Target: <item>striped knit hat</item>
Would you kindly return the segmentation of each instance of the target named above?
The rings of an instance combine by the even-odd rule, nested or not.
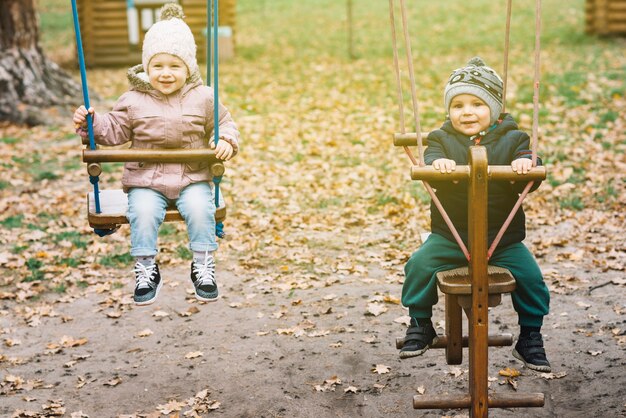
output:
[[[470,60],[466,66],[453,71],[444,90],[444,100],[446,112],[448,112],[451,101],[456,96],[462,94],[470,94],[479,98],[485,102],[490,110],[491,124],[495,123],[498,119],[502,110],[503,104],[503,82],[499,75],[491,68],[487,66],[483,60],[479,57],[475,57]]]

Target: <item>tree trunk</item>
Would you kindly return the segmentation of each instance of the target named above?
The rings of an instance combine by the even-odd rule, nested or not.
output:
[[[35,0],[0,0],[0,120],[33,125],[47,123],[45,109],[80,102],[80,85],[54,63],[46,58],[39,44],[38,21],[35,8]]]

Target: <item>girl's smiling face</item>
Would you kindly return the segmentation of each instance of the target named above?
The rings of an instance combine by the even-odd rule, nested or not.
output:
[[[454,97],[450,104],[449,113],[449,117],[453,127],[457,131],[467,136],[475,135],[482,131],[486,131],[490,125],[490,109],[484,101],[474,95],[468,94],[461,94]]]
[[[185,63],[179,58],[173,55],[165,53],[158,53],[150,61],[148,65],[148,75],[151,86],[163,94],[168,95],[177,91],[184,85],[189,74]]]

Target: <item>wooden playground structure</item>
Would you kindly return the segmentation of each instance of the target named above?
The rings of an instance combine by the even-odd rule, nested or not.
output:
[[[428,182],[468,180],[468,250],[456,233],[457,241],[468,259],[469,266],[437,273],[438,288],[445,294],[445,335],[436,337],[431,348],[445,348],[447,364],[462,364],[463,347],[469,347],[469,387],[466,394],[448,395],[413,396],[414,409],[445,409],[462,408],[469,409],[471,417],[487,417],[490,408],[544,407],[544,393],[517,393],[505,394],[489,393],[488,382],[488,350],[490,346],[510,346],[513,342],[512,335],[489,335],[488,308],[499,305],[503,293],[515,291],[516,281],[508,270],[488,265],[488,260],[499,239],[489,249],[487,238],[488,221],[487,217],[488,181],[520,181],[520,176],[513,171],[510,166],[488,166],[486,147],[478,145],[470,147],[469,166],[459,166],[451,173],[442,174],[431,166],[425,166],[423,155],[424,142],[420,124],[406,9],[404,0],[399,0],[408,74],[410,80],[415,132],[407,132],[404,116],[402,85],[396,36],[395,0],[389,0],[395,70],[400,118],[400,132],[394,135],[394,145],[403,147],[411,161],[411,180],[421,180],[445,219],[454,235],[456,230],[449,220]],[[532,153],[533,169],[521,180],[529,182],[520,196],[514,211],[518,208],[534,181],[546,179],[545,167],[536,167],[536,154],[538,130],[540,0],[536,1],[535,67]],[[506,92],[506,80],[511,9],[511,0],[508,1],[505,47],[504,91]],[[468,318],[468,336],[463,336],[462,314],[463,310]],[[409,146],[418,146],[419,160],[414,157]],[[396,339],[396,348],[402,348],[405,342],[404,337]],[[501,234],[509,226],[507,221],[501,228]]]
[[[159,9],[170,0],[78,0],[77,4],[83,39],[83,46],[86,62],[90,67],[132,65],[141,62],[141,47],[145,33],[155,21]],[[206,60],[206,44],[207,0],[181,0],[177,2],[182,6],[186,16],[185,20],[194,35],[198,49],[198,61]],[[227,28],[229,36],[220,37],[220,59],[229,59],[234,53],[234,35],[236,27],[236,0],[220,0],[219,18],[220,26]]]
[[[626,35],[626,0],[585,0],[585,32],[589,34],[595,34],[604,36],[615,35]]]

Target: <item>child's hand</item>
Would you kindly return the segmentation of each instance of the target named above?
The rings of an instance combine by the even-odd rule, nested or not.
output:
[[[86,125],[87,115],[88,113],[92,114],[92,119],[95,113],[94,107],[90,107],[88,112],[85,106],[82,105],[78,108],[77,108],[73,116],[73,120],[75,129],[86,129]]]
[[[216,147],[214,141],[211,142],[211,149],[215,149],[216,153],[215,154],[218,159],[225,161],[227,161],[232,158],[233,154],[234,154],[234,150],[231,144],[225,140],[220,140]]]
[[[532,160],[525,158],[518,158],[520,159],[513,160],[511,164],[512,170],[518,174],[527,174],[532,168]]]
[[[442,158],[441,158],[434,161],[433,161],[432,165],[434,169],[440,171],[440,173],[444,174],[446,173],[450,173],[456,169],[456,162],[453,160]]]

